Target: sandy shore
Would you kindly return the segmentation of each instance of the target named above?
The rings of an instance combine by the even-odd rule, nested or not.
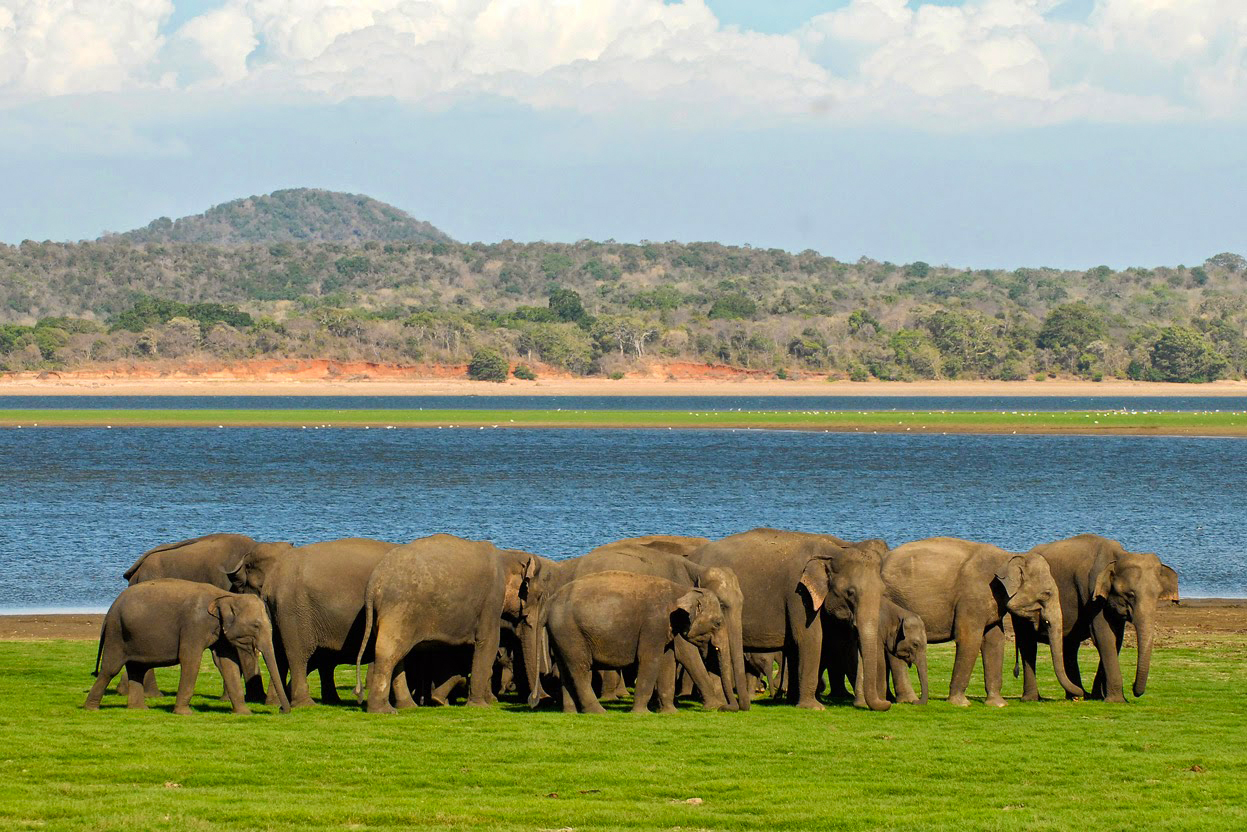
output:
[[[403,395],[658,396],[991,396],[1046,396],[1069,397],[1102,396],[1247,396],[1247,381],[1224,381],[1207,384],[1176,384],[1112,380],[1099,383],[1073,380],[1017,381],[828,382],[824,380],[783,381],[775,379],[681,379],[627,378],[616,380],[597,378],[539,379],[530,383],[513,380],[503,383],[477,382],[456,378],[402,379],[356,378],[352,379],[300,378],[254,380],[206,377],[132,378],[75,377],[68,375],[40,378],[8,376],[0,379],[0,395],[131,395],[140,396],[185,395],[258,396]]]
[[[1187,646],[1200,645],[1209,637],[1231,634],[1247,635],[1247,599],[1207,599],[1193,598],[1184,600],[1180,605],[1162,604],[1158,606],[1158,646]],[[92,641],[98,640],[103,614],[71,614],[39,613],[0,615],[0,641],[27,641],[49,639]]]

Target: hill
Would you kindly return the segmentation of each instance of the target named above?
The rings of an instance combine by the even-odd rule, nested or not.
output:
[[[725,365],[781,378],[805,376],[882,380],[1065,377],[1194,380],[1247,376],[1247,259],[1227,252],[1198,265],[1139,268],[968,270],[917,262],[902,265],[865,259],[850,263],[817,254],[706,243],[517,243],[393,242],[135,243],[125,237],[99,242],[0,244],[0,371],[158,365],[170,371],[199,361],[300,360],[463,366],[482,348],[496,349],[510,360],[565,373],[610,375],[689,364]]]
[[[302,188],[276,191],[269,195],[248,197],[214,206],[203,213],[174,220],[162,216],[145,227],[116,235],[106,235],[105,239],[121,238],[136,243],[202,243],[230,245],[251,243],[309,241],[347,242],[379,241],[450,242],[451,238],[429,223],[415,219],[404,211],[366,196],[315,189]]]

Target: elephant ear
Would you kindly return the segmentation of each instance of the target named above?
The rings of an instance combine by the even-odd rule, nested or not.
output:
[[[233,596],[229,595],[224,595],[216,598],[211,601],[208,608],[208,612],[216,617],[220,623],[223,633],[232,626],[237,615],[237,611],[233,602]]]
[[[1115,573],[1114,569],[1115,563],[1109,563],[1105,568],[1100,571],[1096,578],[1092,593],[1092,599],[1097,600],[1103,598],[1107,598],[1112,589],[1112,583]]]
[[[1161,564],[1159,575],[1159,579],[1161,588],[1161,592],[1158,598],[1159,601],[1170,601],[1176,603],[1180,600],[1179,594],[1178,575],[1176,571],[1167,565]]]
[[[828,571],[828,565],[829,559],[824,557],[813,557],[807,562],[800,579],[799,585],[805,588],[812,603],[812,610],[816,615],[822,607],[830,588],[830,581]]]
[[[687,633],[693,620],[701,610],[704,603],[703,590],[695,589],[689,591],[676,600],[669,611],[672,629],[676,633]]]
[[[995,578],[1000,581],[1009,597],[1013,597],[1021,588],[1023,581],[1023,557],[1019,555],[1008,559],[995,574]]]

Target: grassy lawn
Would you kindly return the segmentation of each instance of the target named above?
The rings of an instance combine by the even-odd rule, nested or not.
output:
[[[734,428],[896,432],[1033,433],[1247,436],[1247,411],[1176,412],[1117,411],[1097,412],[1017,412],[779,411],[702,411],[488,410],[258,410],[236,409],[210,410],[9,410],[0,410],[0,426],[176,426],[199,427],[237,426],[328,427],[525,427]]]
[[[0,642],[0,828],[89,830],[318,829],[947,829],[951,830],[1240,829],[1247,827],[1247,727],[1241,679],[1247,636],[1219,636],[1199,647],[1157,649],[1149,694],[1131,705],[1057,701],[956,709],[942,701],[951,669],[951,645],[932,647],[932,681],[940,701],[878,714],[835,706],[820,714],[760,703],[748,714],[712,714],[691,706],[671,717],[612,712],[602,718],[537,712],[506,703],[484,711],[459,707],[422,709],[392,717],[363,715],[355,706],[310,708],[285,717],[260,706],[253,717],[235,717],[209,695],[220,692],[219,677],[207,666],[191,718],[171,715],[172,698],[154,700],[150,712],[128,712],[118,696],[106,695],[101,713],[81,711],[96,645],[84,642]],[[176,669],[159,672],[163,689],[175,687]],[[1049,669],[1040,684],[1049,695],[1059,690]],[[1018,696],[1021,684],[1006,674],[1006,696]],[[349,698],[348,673],[338,679]]]

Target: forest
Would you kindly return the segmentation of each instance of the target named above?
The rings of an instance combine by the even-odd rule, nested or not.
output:
[[[148,241],[113,235],[93,242],[0,244],[0,370],[9,372],[239,361],[258,358],[314,358],[412,365],[497,364],[531,374],[613,375],[674,361],[734,366],[778,376],[897,380],[970,378],[1009,379],[1064,377],[1194,381],[1243,377],[1247,370],[1247,260],[1234,253],[1217,254],[1199,265],[1145,268],[971,270],[918,262],[841,261],[818,254],[697,242],[460,243],[447,240],[287,241],[236,244]]]

